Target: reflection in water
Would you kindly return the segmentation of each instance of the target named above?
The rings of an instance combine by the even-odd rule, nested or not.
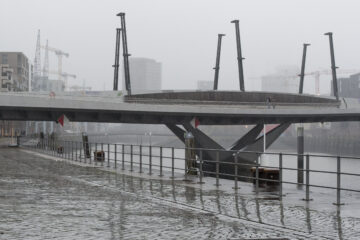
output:
[[[221,211],[220,196],[219,193],[220,195],[220,191],[218,190],[216,190],[216,201],[218,209],[218,211],[221,215],[222,212]]]
[[[312,232],[311,223],[311,217],[310,212],[309,205],[310,204],[306,203],[306,209],[305,207],[306,215],[306,222],[309,234],[310,233]]]
[[[240,213],[238,201],[238,191],[239,190],[235,189],[234,198],[235,196],[235,207],[237,214],[237,215],[240,219]]]
[[[172,196],[174,201],[177,202],[176,197],[176,193],[175,188],[176,186],[173,180],[172,182]]]
[[[335,223],[336,221],[337,223],[338,236],[340,240],[345,239],[343,238],[342,225],[342,221],[340,207],[339,205],[337,208]]]
[[[204,206],[203,193],[201,186],[199,189],[199,197],[202,209],[204,209]]]
[[[196,195],[195,188],[191,187],[185,186],[185,196],[187,203],[194,203],[196,199]]]
[[[279,204],[280,208],[280,221],[283,226],[285,226],[284,219],[284,210],[283,203],[284,202],[280,201],[280,206]]]
[[[257,198],[255,198],[256,209],[256,213],[258,218],[258,220],[261,224],[262,222],[260,211],[260,206],[259,199]]]

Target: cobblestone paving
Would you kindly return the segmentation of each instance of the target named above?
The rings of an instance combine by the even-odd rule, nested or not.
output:
[[[360,223],[359,218],[341,217],[341,213],[311,210],[302,206],[290,205],[277,200],[261,199],[242,194],[231,194],[221,191],[204,190],[197,187],[185,186],[179,181],[152,180],[108,172],[96,168],[75,166],[63,161],[50,160],[12,149],[0,148],[0,239],[178,239],[267,239],[271,238],[302,239],[360,239],[358,227]]]

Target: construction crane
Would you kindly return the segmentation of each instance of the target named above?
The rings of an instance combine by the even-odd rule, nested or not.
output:
[[[331,75],[332,73],[332,71],[330,70],[316,70],[318,71],[308,72],[310,73],[305,73],[305,75],[310,75],[315,77],[315,93],[316,95],[320,95],[320,76],[323,75]],[[340,69],[336,71],[338,72],[336,73],[341,74],[353,74],[359,72],[360,72],[360,70],[354,69]]]
[[[74,91],[91,91],[92,89],[92,87],[85,86],[81,86],[75,85],[73,86],[71,86],[70,89]]]
[[[62,60],[63,56],[68,57],[69,57],[69,54],[61,50],[51,47],[48,46],[48,44],[45,46],[41,46],[41,48],[45,49],[46,53],[47,51],[51,51],[55,53],[55,54],[58,58],[58,73],[57,71],[58,76],[58,80],[62,80],[63,75],[62,68]],[[67,82],[65,82],[65,89],[67,85]]]

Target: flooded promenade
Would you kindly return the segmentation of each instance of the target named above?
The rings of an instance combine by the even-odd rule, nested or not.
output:
[[[255,196],[251,184],[242,184],[240,189],[234,193],[230,185],[224,180],[218,190],[211,184],[186,184],[179,178],[174,180],[166,179],[153,179],[144,174],[108,171],[105,167],[89,167],[26,150],[1,146],[0,151],[0,239],[206,239],[360,239],[359,227],[360,219],[351,214],[352,208],[360,208],[355,204],[344,206],[344,213],[327,202],[326,196],[312,195],[320,201],[309,203],[302,202],[295,191],[290,191],[287,198],[281,201],[270,193],[264,192]]]

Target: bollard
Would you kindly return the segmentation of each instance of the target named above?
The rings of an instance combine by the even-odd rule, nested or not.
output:
[[[219,181],[219,162],[220,164],[219,159],[219,151],[217,151],[216,154],[216,182],[215,186],[218,186],[216,187],[220,186]]]
[[[124,153],[125,147],[123,143],[122,146],[122,170],[125,170],[125,151]]]
[[[306,194],[305,199],[302,200],[306,201],[310,201],[313,199],[310,199],[309,194],[310,176],[309,177],[310,172],[309,159],[309,154],[307,154],[306,157]]]
[[[238,184],[238,155],[236,152],[234,155],[234,185],[233,189],[239,189]]]
[[[89,160],[90,166],[92,163],[92,154],[90,154]],[[86,160],[87,155],[86,157],[86,152],[85,154],[86,149],[84,149],[84,157]],[[91,145],[92,145],[90,142],[90,148],[91,150]]]
[[[199,158],[199,182],[197,183],[201,184],[204,184],[203,179],[203,153],[202,149],[200,149]]]
[[[283,191],[282,187],[283,171],[283,156],[281,152],[279,155],[279,198],[282,199],[283,194],[282,191],[283,193],[282,189]]]
[[[163,169],[163,154],[162,147],[160,147],[160,172],[159,176],[162,177],[163,175],[163,171],[162,173]]]
[[[108,154],[107,159],[107,166],[109,169],[110,165],[110,145],[108,142],[107,151],[107,156]]]
[[[133,145],[131,145],[130,148],[130,171],[133,171]]]
[[[114,167],[116,170],[117,166],[117,144],[115,144],[114,147],[114,155],[115,153],[114,158]]]
[[[174,179],[175,178],[174,173],[174,147],[170,148],[172,149],[172,161],[171,172],[172,174],[170,178]]]
[[[337,158],[337,189],[336,187],[337,193],[337,198],[336,203],[333,204],[338,206],[343,205],[345,204],[343,203],[341,203],[341,198],[340,193],[341,195],[341,188],[340,190],[341,186],[341,159],[339,155]]]
[[[149,175],[152,175],[152,147],[150,144],[149,149]]]
[[[142,147],[140,144],[139,149],[139,173],[143,173],[142,168]]]

